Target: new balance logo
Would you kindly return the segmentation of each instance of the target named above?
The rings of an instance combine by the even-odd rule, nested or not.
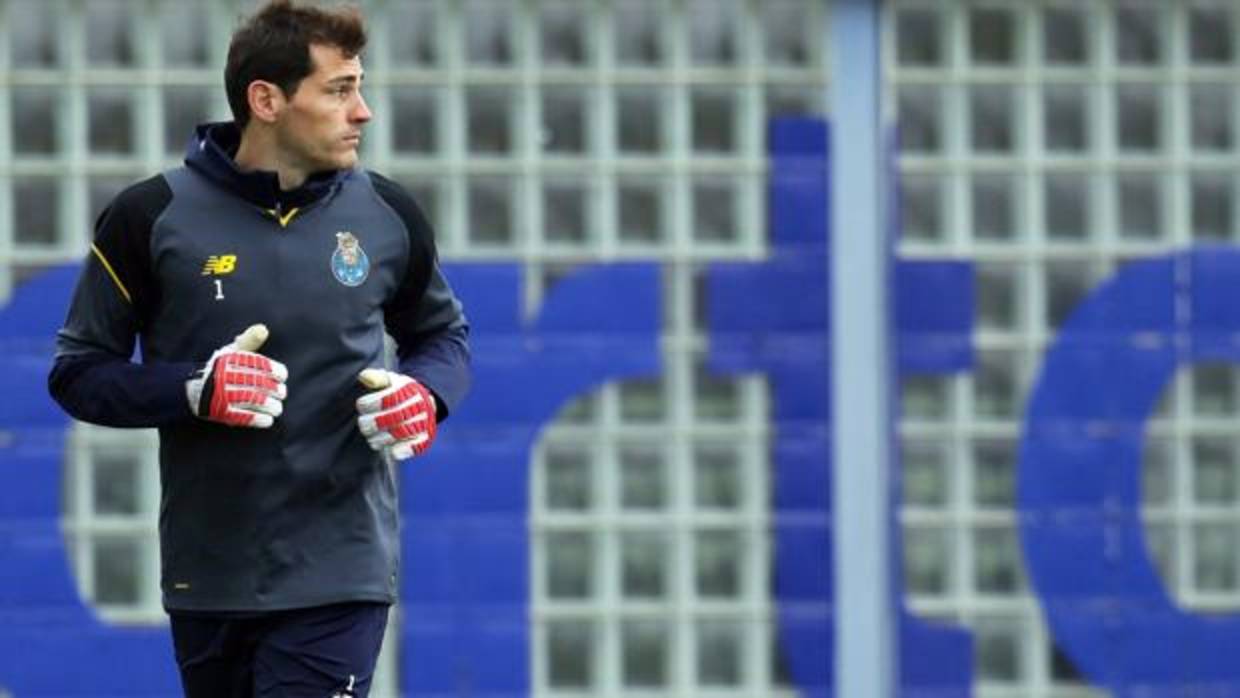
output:
[[[202,275],[227,275],[234,271],[237,258],[236,255],[212,255],[207,260],[202,271]]]

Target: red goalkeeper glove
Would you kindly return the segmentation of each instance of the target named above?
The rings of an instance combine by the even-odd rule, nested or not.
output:
[[[215,351],[201,372],[187,382],[187,393],[191,409],[197,417],[231,426],[258,428],[269,428],[283,411],[283,401],[287,395],[286,380],[289,373],[284,365],[256,352],[269,336],[265,325],[257,324],[249,327],[231,343]]]
[[[380,369],[365,369],[359,375],[359,381],[373,391],[359,398],[356,403],[359,428],[373,450],[383,450],[394,459],[401,460],[425,453],[433,443],[437,427],[435,400],[430,390],[411,377]]]

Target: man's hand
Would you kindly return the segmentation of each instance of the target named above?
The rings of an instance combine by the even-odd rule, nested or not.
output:
[[[373,450],[384,450],[394,459],[401,460],[425,453],[434,441],[437,427],[435,400],[430,391],[418,381],[405,375],[380,369],[365,369],[359,375],[359,382],[373,391],[359,398],[356,403],[359,428]]]
[[[284,365],[256,352],[269,336],[265,325],[256,324],[250,326],[231,343],[214,351],[201,373],[187,382],[187,393],[191,409],[197,417],[231,426],[258,428],[269,428],[283,411],[283,401],[287,395],[286,380],[289,373]]]

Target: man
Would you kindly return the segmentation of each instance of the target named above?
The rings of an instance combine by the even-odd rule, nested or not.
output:
[[[199,126],[183,165],[123,190],[101,215],[58,345],[49,383],[51,394],[74,418],[114,427],[159,427],[162,494],[160,520],[163,596],[185,693],[190,696],[366,696],[392,601],[397,598],[398,544],[396,489],[391,461],[423,454],[434,441],[437,425],[458,405],[469,385],[467,322],[437,263],[433,234],[414,201],[395,183],[356,166],[361,131],[372,116],[360,92],[365,28],[356,9],[325,10],[273,0],[237,29],[229,50],[224,82],[235,121]],[[398,371],[383,369],[385,332],[395,340]],[[130,362],[136,339],[141,341],[141,363]]]

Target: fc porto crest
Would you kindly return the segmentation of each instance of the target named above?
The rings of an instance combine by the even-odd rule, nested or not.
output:
[[[357,238],[350,232],[336,232],[337,246],[331,258],[331,265],[332,273],[339,282],[345,286],[354,287],[358,286],[364,282],[368,276],[370,267],[369,259],[363,251]]]

